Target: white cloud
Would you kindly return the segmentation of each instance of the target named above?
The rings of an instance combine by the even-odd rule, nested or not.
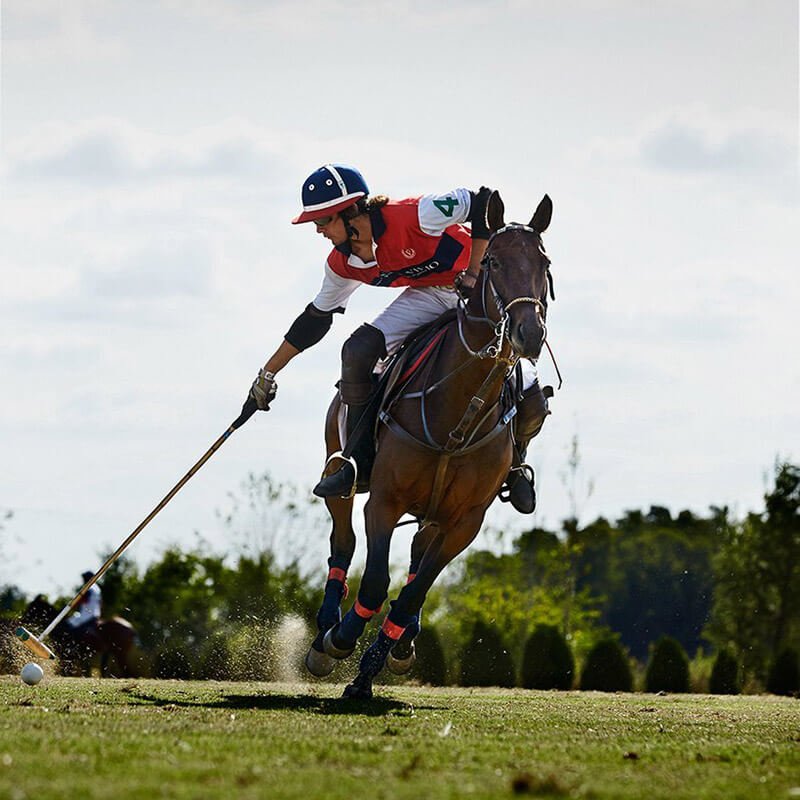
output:
[[[89,267],[82,276],[79,293],[104,300],[119,301],[134,300],[138,302],[146,298],[166,299],[203,296],[209,292],[213,258],[209,243],[197,238],[188,239],[176,237],[167,240],[150,242],[146,246],[126,255],[120,264],[103,267]]]
[[[790,139],[778,131],[753,128],[734,129],[724,132],[721,136],[695,125],[676,121],[669,123],[645,136],[640,143],[640,156],[646,165],[659,169],[673,170],[679,172],[751,174],[783,174],[796,165],[796,152]]]
[[[4,59],[19,65],[35,65],[39,67],[47,64],[62,63],[65,59],[75,63],[93,63],[119,59],[127,52],[123,36],[101,32],[90,21],[92,15],[102,10],[102,0],[72,0],[69,4],[56,0],[37,0],[33,3],[26,0],[4,0],[2,11]]]
[[[672,111],[646,120],[630,136],[611,139],[595,140],[586,151],[585,162],[598,162],[613,166],[641,168],[677,176],[730,179],[785,188],[791,183],[796,184],[798,173],[798,146],[796,122],[781,116],[752,109],[741,109],[727,115],[711,114],[707,109],[692,107]]]
[[[300,29],[307,40],[324,39],[330,36],[331,23],[344,18],[354,20],[367,15],[405,27],[423,24],[427,26],[441,24],[449,20],[460,24],[485,21],[486,5],[480,0],[440,0],[434,6],[426,0],[307,0],[301,4],[290,0],[164,0],[163,7],[178,15],[193,19],[202,16],[231,28],[248,29],[258,26],[296,33]],[[508,11],[528,8],[526,0],[510,0],[504,4]]]
[[[219,178],[258,182],[281,179],[285,172],[285,159],[278,157],[276,147],[261,131],[241,121],[229,120],[214,126],[195,130],[185,135],[163,136],[117,119],[96,118],[76,125],[50,125],[13,144],[6,153],[6,169],[9,177],[18,181],[59,180],[98,185],[137,180],[196,179]]]

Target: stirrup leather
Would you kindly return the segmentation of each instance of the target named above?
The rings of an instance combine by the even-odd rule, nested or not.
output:
[[[510,496],[513,485],[516,483],[516,480],[523,479],[532,484],[534,480],[534,469],[528,464],[523,462],[518,466],[512,466],[506,479],[498,494],[498,498],[503,502],[510,502]],[[509,480],[514,472],[518,472],[523,473],[517,477],[515,481]]]
[[[358,482],[358,466],[356,460],[351,456],[346,456],[341,450],[333,453],[327,459],[322,472],[321,480],[329,476],[327,472],[328,467],[335,458],[349,463],[353,466],[354,472],[354,478],[352,486],[348,494],[340,495],[344,499],[349,499],[355,496]]]

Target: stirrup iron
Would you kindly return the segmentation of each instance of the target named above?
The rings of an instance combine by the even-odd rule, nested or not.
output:
[[[529,484],[533,484],[535,476],[533,468],[528,464],[524,462],[517,466],[512,466],[509,471],[507,478],[497,495],[501,502],[511,502],[511,491],[513,486],[516,481],[511,481],[510,476],[514,473],[520,472],[521,475],[516,476],[516,480],[525,479]]]
[[[351,456],[344,455],[343,451],[339,450],[331,454],[326,461],[322,474],[321,480],[329,476],[327,472],[328,467],[333,460],[338,459],[349,463],[353,466],[354,472],[354,478],[352,486],[348,494],[341,495],[342,499],[349,499],[355,496],[358,483],[358,466],[356,460]]]

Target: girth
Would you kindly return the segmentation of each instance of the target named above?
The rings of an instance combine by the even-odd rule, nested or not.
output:
[[[431,523],[441,501],[447,468],[452,457],[460,457],[486,445],[506,430],[510,421],[516,413],[516,406],[512,405],[508,412],[502,416],[491,430],[476,440],[471,440],[488,415],[500,403],[499,399],[485,409],[490,389],[500,377],[505,377],[508,366],[506,361],[496,362],[472,399],[460,421],[449,434],[447,442],[442,446],[432,441],[424,441],[406,430],[391,416],[388,406],[381,410],[378,418],[401,440],[426,452],[438,454],[439,457],[428,507],[420,524],[422,528]]]

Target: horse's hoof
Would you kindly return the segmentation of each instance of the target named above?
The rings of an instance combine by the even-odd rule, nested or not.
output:
[[[334,669],[336,662],[332,657],[323,652],[318,651],[312,646],[308,651],[305,660],[305,665],[308,671],[313,675],[320,678],[328,676]]]
[[[342,696],[343,698],[359,700],[370,700],[373,696],[372,685],[370,680],[360,680],[360,675],[355,680],[345,688]]]
[[[389,671],[396,675],[403,675],[408,673],[416,661],[416,655],[414,645],[412,641],[410,648],[410,653],[407,655],[404,654],[399,657],[395,656],[393,651],[389,652],[386,659],[386,666]],[[396,646],[395,650],[399,649]]]
[[[341,649],[334,644],[333,639],[333,632],[336,628],[332,628],[326,632],[323,641],[323,646],[325,653],[333,659],[341,660],[350,656],[356,647],[352,647],[348,649]]]

